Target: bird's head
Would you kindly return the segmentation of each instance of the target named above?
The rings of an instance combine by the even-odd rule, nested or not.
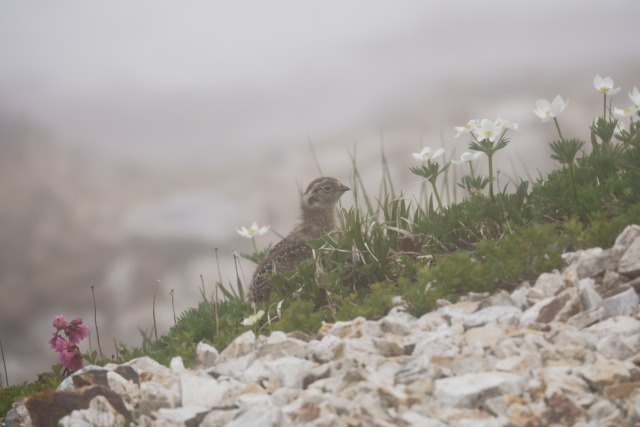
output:
[[[328,177],[322,177],[314,180],[310,183],[303,194],[302,203],[303,207],[308,208],[332,209],[343,194],[351,189],[349,187],[344,185],[336,179]]]

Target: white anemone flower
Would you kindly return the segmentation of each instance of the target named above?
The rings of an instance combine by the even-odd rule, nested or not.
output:
[[[638,106],[633,106],[624,109],[616,108],[614,108],[613,114],[620,117],[630,117],[634,115],[639,111],[640,111],[640,107]]]
[[[480,140],[488,139],[489,141],[494,142],[497,137],[502,133],[503,127],[498,123],[488,119],[483,119],[477,128],[473,130],[474,135]]]
[[[536,101],[536,108],[532,111],[544,122],[556,117],[565,110],[568,105],[568,100],[565,102],[560,95],[557,95],[551,103],[545,99],[540,99]]]
[[[633,91],[628,94],[630,98],[635,106],[640,106],[640,92],[636,86],[634,86]]]
[[[455,136],[456,137],[460,136],[463,133],[469,133],[471,132],[478,127],[479,120],[475,119],[470,119],[467,124],[463,126],[455,126],[454,129],[457,132]]]
[[[497,126],[499,126],[503,128],[503,129],[512,130],[516,131],[519,130],[519,125],[516,123],[514,123],[502,118],[503,117],[499,116],[494,123]]]
[[[247,228],[243,226],[239,229],[236,229],[239,234],[244,237],[249,238],[253,238],[257,236],[263,235],[267,233],[269,229],[268,224],[267,226],[259,227],[256,222],[253,222],[250,228]]]
[[[614,83],[612,78],[608,76],[603,79],[598,73],[594,78],[594,86],[597,90],[606,95],[612,96],[620,91],[620,87],[614,88]]]
[[[438,157],[444,153],[444,149],[440,148],[434,151],[431,147],[425,147],[418,153],[413,153],[413,158],[417,161],[426,161],[434,159]]]
[[[261,310],[256,313],[242,320],[242,325],[247,326],[252,326],[256,324],[264,315],[265,314],[264,310]]]
[[[461,165],[465,163],[470,162],[476,159],[482,155],[482,152],[477,151],[473,152],[468,152],[466,151],[461,154],[461,156],[459,160],[451,160],[451,162],[457,165]]]

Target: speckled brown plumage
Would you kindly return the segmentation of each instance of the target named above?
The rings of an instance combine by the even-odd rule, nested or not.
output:
[[[271,291],[271,284],[267,279],[268,274],[276,272],[281,273],[295,269],[299,263],[312,257],[312,250],[306,243],[311,240],[316,239],[333,230],[335,226],[334,208],[339,199],[349,188],[333,178],[321,177],[311,182],[303,194],[301,204],[301,216],[299,222],[286,238],[276,244],[257,267],[253,275],[251,288],[248,294],[248,301],[255,305],[268,301]]]

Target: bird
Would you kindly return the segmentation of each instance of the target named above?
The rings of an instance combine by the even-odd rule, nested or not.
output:
[[[295,269],[301,262],[312,257],[313,253],[307,242],[319,238],[335,229],[336,225],[334,214],[334,208],[341,196],[351,189],[333,177],[320,177],[312,181],[303,193],[301,201],[299,222],[286,237],[275,245],[255,269],[247,299],[253,306],[269,301],[272,286],[267,276],[272,273],[281,273]]]

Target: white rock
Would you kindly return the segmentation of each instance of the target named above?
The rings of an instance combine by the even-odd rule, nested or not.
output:
[[[246,386],[233,378],[226,377],[222,377],[217,380],[203,371],[198,371],[194,372],[188,372],[180,376],[180,387],[182,394],[182,406],[197,406],[209,408],[216,406],[227,406],[232,405],[244,388]]]
[[[539,301],[529,308],[521,315],[520,320],[520,326],[527,326],[533,323],[539,318],[540,312],[545,306],[553,301],[556,297],[548,297]]]
[[[162,424],[165,420],[170,425],[198,425],[200,420],[204,418],[209,411],[208,408],[200,406],[184,406],[177,408],[161,408],[157,411],[156,420],[153,425]]]
[[[504,372],[482,372],[468,374],[456,377],[444,378],[436,380],[433,394],[440,405],[459,408],[472,408],[480,406],[485,400],[503,394],[510,394],[516,396],[522,395],[526,384],[525,378],[516,374]]]
[[[239,336],[226,347],[219,355],[218,362],[226,362],[233,359],[250,354],[256,349],[256,338],[253,331],[249,330]]]
[[[564,280],[559,273],[542,273],[538,278],[535,283],[534,288],[540,291],[546,297],[554,296],[557,292],[565,286]]]
[[[169,367],[173,374],[174,373],[181,373],[185,371],[186,369],[183,362],[182,357],[178,356],[176,356],[171,359]]]
[[[640,320],[638,320],[629,316],[618,316],[616,317],[612,317],[589,327],[584,330],[588,332],[596,334],[600,338],[610,334],[613,331],[623,336],[634,335],[640,333]]]
[[[285,387],[301,389],[305,373],[309,371],[315,364],[309,360],[293,357],[285,357],[265,363],[265,370],[269,381],[275,382],[281,387]]]
[[[245,371],[253,364],[257,357],[255,351],[250,353],[236,358],[229,358],[224,362],[219,362],[207,370],[209,373],[228,376],[240,379]]]
[[[115,411],[115,410],[104,396],[99,395],[93,398],[89,404],[89,408],[82,410],[74,410],[68,415],[59,420],[58,425],[64,427],[119,427],[125,425],[125,419],[123,415]]]
[[[415,358],[419,357],[428,358],[435,356],[454,356],[460,354],[460,348],[463,341],[462,330],[457,331],[452,327],[448,328],[443,328],[423,334],[421,339],[416,344],[412,356]]]
[[[132,381],[124,378],[115,372],[109,371],[107,374],[107,381],[110,389],[123,397],[123,399],[129,410],[133,409],[133,407],[137,406],[141,398],[140,387]]]
[[[438,311],[433,311],[428,313],[427,313],[420,317],[417,322],[417,326],[420,330],[429,331],[433,331],[437,330],[442,327],[449,327],[449,322],[442,317]]]
[[[219,353],[216,348],[208,344],[203,342],[199,342],[196,348],[196,356],[195,365],[205,369],[210,367],[214,365],[218,359]]]
[[[445,427],[448,425],[438,419],[427,417],[415,411],[410,410],[403,413],[399,418],[410,426],[433,427]]]
[[[236,399],[236,403],[239,407],[237,416],[225,426],[232,427],[279,426],[283,425],[283,415],[281,410],[274,405],[269,395],[255,394],[245,394]]]
[[[147,356],[138,358],[134,359],[124,364],[125,366],[129,366],[133,368],[137,373],[147,372],[151,373],[155,375],[168,375],[170,369]]]
[[[181,402],[181,397],[178,377],[154,377],[154,381],[145,381],[140,384],[140,400],[139,409],[140,413],[149,415],[160,408],[171,408],[180,406]]]
[[[528,282],[525,282],[517,288],[511,293],[510,297],[512,301],[516,304],[516,306],[522,310],[524,310],[530,306],[529,301],[527,297],[528,293],[531,288]]]
[[[312,356],[314,360],[321,363],[325,363],[335,359],[337,357],[339,357],[343,354],[344,344],[341,339],[334,335],[326,335],[319,342],[315,347]]]
[[[489,324],[506,325],[514,325],[518,323],[522,311],[516,307],[512,306],[490,306],[467,315],[463,315],[462,319],[465,329],[467,329],[482,326]]]
[[[106,369],[96,365],[88,365],[70,375],[62,381],[56,390],[58,391],[69,390],[73,390],[74,388],[73,381],[73,377],[80,374],[92,371],[102,371]]]

